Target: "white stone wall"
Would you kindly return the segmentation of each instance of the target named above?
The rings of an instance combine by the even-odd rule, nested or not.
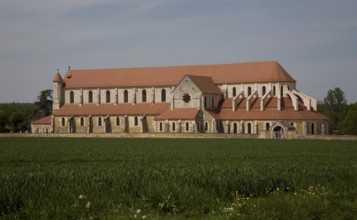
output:
[[[201,92],[195,84],[190,80],[188,76],[185,76],[183,80],[181,82],[175,89],[173,93],[174,104],[174,108],[199,108],[201,105],[201,97],[202,93]],[[183,97],[186,93],[190,96],[190,100],[188,103],[183,101]]]

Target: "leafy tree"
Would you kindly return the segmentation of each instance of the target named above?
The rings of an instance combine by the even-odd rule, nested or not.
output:
[[[343,133],[346,134],[353,135],[357,135],[357,102],[353,104],[351,104],[349,105],[347,114],[343,122]]]
[[[12,114],[11,115],[10,119],[12,130],[13,132],[17,132],[21,130],[22,130],[23,123],[25,119],[23,115],[20,111],[17,111]]]
[[[37,98],[37,102],[35,102],[36,107],[37,105],[37,110],[36,112],[37,118],[41,118],[50,115],[52,111],[52,102],[53,104],[52,95],[52,90],[48,89],[40,92],[40,94]]]
[[[326,97],[324,99],[326,113],[329,117],[331,120],[332,124],[332,128],[333,130],[337,130],[338,133],[341,133],[343,120],[346,114],[347,110],[347,101],[345,97],[344,92],[339,88],[337,87],[333,90],[329,90]]]
[[[6,127],[9,122],[8,117],[5,111],[4,110],[0,110],[0,132],[3,133],[1,132],[6,132]]]

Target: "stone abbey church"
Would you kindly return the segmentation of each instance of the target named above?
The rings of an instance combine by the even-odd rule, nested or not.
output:
[[[317,103],[315,99],[299,91],[296,87],[296,82],[277,61],[227,64],[159,67],[103,69],[75,70],[70,69],[62,78],[59,72],[55,75],[53,82],[53,115],[42,119],[32,122],[32,132],[37,133],[184,133],[204,133],[255,134],[262,138],[294,138],[299,135],[320,135],[329,133],[328,128],[328,118],[317,112]]]

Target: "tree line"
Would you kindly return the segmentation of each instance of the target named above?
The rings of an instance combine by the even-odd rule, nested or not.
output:
[[[328,91],[327,95],[324,99],[324,101],[318,104],[318,111],[329,117],[331,125],[331,130],[333,134],[350,135],[357,135],[357,102],[349,104],[348,103],[344,93],[340,88],[336,87],[335,89]]]
[[[52,111],[52,90],[49,89],[41,91],[39,96],[37,97],[37,101],[33,103],[6,103],[0,104],[0,133],[17,132],[29,132],[31,128],[31,122],[49,115],[51,115]]]
[[[37,98],[37,101],[33,103],[16,103],[0,104],[0,132],[23,132],[30,131],[31,125],[31,121],[39,119],[52,114],[52,90],[48,89],[40,92]],[[318,104],[318,111],[330,118],[331,125],[330,130],[334,134],[353,135],[357,135],[357,103],[346,104],[348,103],[344,93],[340,88],[336,87],[335,89],[329,90],[324,100]]]

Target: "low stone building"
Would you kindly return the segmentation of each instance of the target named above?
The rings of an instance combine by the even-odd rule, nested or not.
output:
[[[256,62],[228,64],[160,67],[105,69],[73,70],[69,69],[63,79],[59,72],[54,76],[53,113],[50,124],[53,133],[148,133],[162,132],[171,133],[210,133],[255,134],[262,138],[293,138],[297,135],[303,135],[328,134],[328,118],[317,112],[317,103],[315,99],[297,90],[296,82],[277,61]]]

